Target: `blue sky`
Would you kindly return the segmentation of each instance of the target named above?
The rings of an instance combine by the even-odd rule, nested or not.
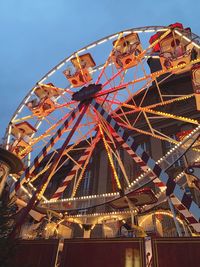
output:
[[[152,25],[168,25],[177,21],[181,22],[186,26],[190,26],[194,32],[200,35],[199,18],[200,0],[170,0],[166,1],[158,0],[146,0],[134,1],[126,0],[122,1],[116,0],[103,0],[99,1],[93,0],[36,0],[32,1],[28,0],[0,0],[0,22],[1,44],[0,57],[1,61],[0,68],[0,122],[0,137],[2,137],[6,127],[12,115],[21,101],[27,93],[42,76],[62,59],[76,50],[95,40],[117,31],[128,28]]]

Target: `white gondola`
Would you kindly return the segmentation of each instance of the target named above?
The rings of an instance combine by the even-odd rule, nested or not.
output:
[[[113,43],[114,48],[112,54],[111,58],[117,68],[122,68],[127,69],[135,66],[138,64],[138,60],[139,60],[137,56],[142,52],[142,47],[140,42],[139,37],[137,33],[132,33],[123,37],[118,40],[115,40]]]
[[[183,67],[176,70],[173,70],[173,73],[178,74],[185,72],[189,70],[190,70],[191,66],[186,66],[190,63],[191,59],[191,50],[187,48],[186,44],[183,41],[181,37],[175,34],[169,34],[168,36],[161,40],[159,44],[160,46],[160,60],[163,70],[167,70],[174,67],[183,65]]]
[[[71,63],[72,63],[75,69],[73,72],[71,68],[67,68],[63,73],[70,83],[74,88],[82,86],[86,84],[92,80],[92,76],[90,74],[89,70],[95,66],[96,65],[91,55],[91,54],[88,53],[83,55],[75,57],[71,59]]]

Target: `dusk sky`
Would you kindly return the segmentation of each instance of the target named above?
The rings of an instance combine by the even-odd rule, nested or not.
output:
[[[200,35],[199,20],[200,0],[170,0],[166,1],[158,0],[143,0],[139,1],[131,0],[126,0],[122,1],[116,0],[87,0],[83,1],[79,0],[36,0],[32,1],[28,0],[1,0],[0,5],[0,17],[1,45],[0,56],[1,60],[0,71],[1,75],[0,84],[0,98],[1,102],[0,109],[1,124],[0,129],[0,137],[3,137],[7,125],[11,117],[24,97],[40,78],[61,60],[76,50],[95,40],[105,36],[124,29],[142,26],[159,25],[166,26],[177,21],[183,23],[185,27],[191,27],[193,32]]]

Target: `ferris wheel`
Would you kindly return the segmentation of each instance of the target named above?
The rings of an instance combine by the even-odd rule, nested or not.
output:
[[[14,114],[8,126],[5,137],[6,141],[6,148],[18,156],[23,161],[24,169],[19,175],[12,176],[13,181],[10,188],[10,195],[24,200],[27,204],[27,213],[36,205],[48,209],[64,212],[86,209],[113,202],[115,207],[123,207],[119,199],[123,198],[131,209],[131,197],[140,202],[140,212],[150,209],[168,197],[173,203],[185,217],[193,217],[196,224],[200,218],[200,209],[181,187],[179,181],[184,175],[183,169],[172,179],[167,171],[190,150],[193,154],[194,160],[198,161],[200,124],[197,116],[189,116],[200,111],[200,64],[200,47],[199,38],[188,28],[184,28],[181,24],[177,23],[167,27],[155,26],[135,28],[126,30],[107,36],[84,47],[64,59],[39,80],[25,97]],[[102,176],[107,172],[110,180],[105,182],[110,186],[102,186],[102,192],[89,192],[87,184],[89,179],[95,179],[95,173],[87,177],[88,170],[98,163],[106,158],[104,165],[98,165]],[[148,153],[148,145],[150,138],[155,146],[157,140],[166,145],[165,155],[159,156],[154,160]],[[164,130],[163,125],[175,125],[181,123],[188,125],[188,129],[183,136],[175,136]],[[189,93],[176,88],[177,80],[190,71],[188,79],[192,81],[193,89]],[[144,186],[152,182],[157,188],[157,195],[153,196]],[[50,195],[47,191],[56,185],[57,187]],[[185,107],[185,111],[179,110],[180,105]],[[60,172],[62,177],[57,182]],[[137,169],[134,174],[132,168]],[[143,145],[142,140],[147,141]],[[131,167],[127,167],[128,161]],[[145,196],[142,201],[141,195]]]

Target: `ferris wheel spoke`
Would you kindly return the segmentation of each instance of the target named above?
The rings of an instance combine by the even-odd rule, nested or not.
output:
[[[120,75],[124,70],[125,69],[121,69],[116,73],[109,79],[104,83],[102,84],[102,88],[104,88],[105,87],[118,77],[120,76]]]
[[[68,108],[72,105],[76,104],[78,102],[74,101],[68,101],[67,103],[61,104],[56,106],[56,109],[60,109],[64,107],[67,108]]]
[[[38,203],[42,197],[45,191],[47,186],[53,175],[53,172],[56,168],[60,160],[76,129],[79,123],[82,119],[88,107],[88,104],[84,105],[80,104],[79,107],[80,108],[81,108],[79,117],[77,119],[72,130],[67,137],[59,152],[53,160],[53,161],[50,168],[44,175],[41,180],[39,185],[37,189],[34,193],[27,205],[24,209],[23,212],[19,218],[19,219],[13,231],[14,233],[16,229],[17,228],[22,225],[25,219],[30,211],[34,205],[38,204]],[[73,117],[75,117],[75,113],[74,112]]]
[[[115,87],[115,86],[114,82],[115,84],[115,80],[114,79],[110,81],[106,73],[107,72],[104,72],[104,76],[106,80],[110,86],[111,87]],[[112,76],[116,75],[114,73],[113,72]],[[111,84],[113,83],[114,85]],[[102,87],[103,87],[103,86],[102,85]]]
[[[144,50],[137,56],[136,57],[136,61],[141,61],[144,57],[147,52],[158,43],[172,31],[170,30],[167,31],[160,36],[157,40],[150,45],[149,46],[148,48]],[[108,81],[104,83],[102,87],[104,87],[109,84],[112,80],[119,76],[119,74],[125,69],[121,68],[118,72],[111,77]],[[106,64],[103,68],[103,69],[99,76],[100,77],[102,76],[106,66],[108,65]],[[97,82],[98,85],[100,79],[98,77]],[[118,42],[117,41],[115,45],[116,47]],[[119,41],[119,39],[117,40],[118,41]],[[120,38],[120,36],[118,37]]]
[[[29,115],[24,117],[11,121],[13,122],[11,123],[17,123],[28,120],[34,119],[36,117],[33,115]]]
[[[163,95],[162,95],[160,87],[158,83],[157,78],[155,78],[155,81],[158,92],[161,102],[161,103],[165,102],[163,100]]]
[[[107,75],[106,74],[105,72],[104,76],[106,77],[106,81],[109,85],[110,83],[111,88],[115,88],[116,87],[115,83],[115,79],[112,80],[108,79]],[[118,77],[119,76],[118,86],[119,84],[119,86],[123,84],[124,79],[126,71],[124,71],[123,75],[120,75],[121,73],[115,77]],[[115,91],[111,97],[113,100],[115,99],[118,93],[118,91]],[[104,99],[103,101],[103,105],[104,103],[108,98],[108,96],[110,95],[106,94]],[[111,83],[111,81],[113,83],[113,87]],[[114,74],[113,74],[112,77],[116,75]],[[105,85],[102,85],[102,89],[103,87]]]
[[[62,135],[66,130],[71,122],[76,118],[78,112],[79,113],[80,112],[82,108],[82,104],[80,104],[76,109],[69,114],[68,115],[63,125],[59,128],[54,136],[50,139],[49,143],[45,146],[44,147],[37,157],[33,160],[32,164],[24,171],[24,173],[17,182],[12,185],[10,192],[10,197],[11,197],[18,191],[21,186],[28,178],[34,170],[44,158],[57,141]]]
[[[166,138],[162,140],[164,140],[174,144],[178,144],[179,142],[178,141],[174,139],[169,136],[168,136],[162,132],[154,128],[154,132],[155,132],[159,135],[160,139],[161,137]]]
[[[160,102],[155,103],[155,104],[147,105],[143,106],[146,108],[151,109],[158,107],[160,107],[175,103],[179,101],[183,101],[188,99],[194,97],[194,94],[188,94],[190,95],[175,96],[171,99],[167,100],[164,100]],[[169,95],[162,95],[163,98],[167,97],[171,98],[171,96]]]
[[[152,77],[152,79],[146,81],[145,85],[141,86],[143,87],[141,88],[134,93],[131,94],[130,98],[127,99],[126,102],[127,103],[131,101],[135,104],[135,106],[142,106],[143,103],[145,99],[150,87],[153,82],[153,81],[157,80],[157,76],[153,76],[155,77]],[[134,100],[134,98],[135,98],[140,94],[144,93],[142,94],[144,94],[139,104],[137,105],[136,104]],[[164,78],[163,78],[158,82],[157,83],[158,86],[162,83],[173,74],[170,73],[170,74],[165,73],[165,75],[168,75]],[[136,76],[135,79],[133,80],[136,80]],[[128,86],[127,87],[128,89]],[[123,106],[123,103],[122,104]]]
[[[101,101],[102,105],[103,106],[107,109],[105,110],[109,110],[112,111],[112,105],[117,104],[115,103],[119,104],[119,101],[114,101],[118,98],[120,98],[119,92],[117,91],[115,91],[112,95],[108,96],[110,95],[105,95],[105,97],[98,97],[98,101]]]
[[[155,111],[155,110],[144,107],[140,107],[124,103],[123,106],[131,109],[139,111],[143,111],[143,112],[159,116],[161,118],[166,118],[173,119],[181,121],[186,122],[193,124],[199,125],[199,124],[198,120],[192,119],[185,117],[177,115],[172,114],[167,112],[157,111]]]
[[[118,150],[116,150],[116,154],[112,149],[113,153],[113,155],[114,155],[119,165],[121,170],[126,182],[127,186],[130,186],[130,181],[128,180],[132,177],[129,178],[126,171],[126,167],[124,165],[122,161]],[[115,146],[116,148],[116,143]],[[124,189],[124,186],[123,187]]]
[[[30,146],[33,147],[39,142],[43,140],[48,137],[50,138],[53,133],[54,135],[54,132],[53,131],[62,123],[66,120],[69,115],[70,114],[65,114],[62,118],[52,125],[51,126],[50,128],[46,129],[44,133],[43,132],[40,136],[33,138],[30,142]],[[23,152],[24,152],[29,148],[25,148]]]
[[[113,111],[112,116],[115,120],[116,118],[116,121],[120,123],[124,123],[124,125],[127,125],[131,127],[132,125],[133,127],[133,124],[127,116],[123,114],[123,109],[122,111],[122,115],[120,114],[118,114],[114,112]]]
[[[109,147],[105,138],[102,128],[101,124],[97,125],[99,126],[99,128],[103,142],[104,146],[106,150],[110,166],[114,176],[117,186],[119,190],[122,190],[121,182],[120,181],[114,165],[113,159],[109,149]]]
[[[154,128],[151,122],[150,123],[150,119],[152,120],[153,118],[149,118],[146,114],[145,112],[141,112],[144,114],[144,118],[146,119],[147,125],[148,125],[151,132],[150,134],[147,130],[145,131],[135,126],[134,128],[135,123],[135,119],[133,124],[132,121],[129,120],[128,124],[123,121],[120,119],[122,118],[118,116],[114,116],[114,117],[119,119],[123,122],[121,122],[118,120],[119,125],[120,125],[134,131],[139,132],[144,134],[149,135],[155,138],[157,138],[161,140],[168,141],[175,144],[177,143],[177,141],[168,136]],[[199,123],[192,122],[195,124],[199,125]],[[187,120],[188,123],[188,118],[183,118],[186,120]],[[154,118],[156,119],[161,118],[159,117]]]
[[[93,152],[97,143],[98,143],[100,139],[100,135],[98,133],[96,137],[97,138],[95,138],[93,143],[89,149],[84,152],[86,152],[85,155],[88,154],[85,161],[84,160],[83,166],[79,175],[78,176],[77,182],[73,184],[75,185],[74,186],[72,192],[71,197],[74,198],[76,194],[82,180],[85,173],[87,167],[91,158]]]
[[[187,65],[188,66],[190,66],[196,63],[200,62],[200,59],[196,59],[187,64],[182,64],[178,66],[173,67],[168,70],[161,70],[153,73],[146,76],[140,77],[132,81],[131,81],[119,86],[117,86],[114,88],[112,88],[106,89],[96,94],[95,97],[101,96],[112,93],[115,91],[120,90],[127,89],[125,88],[129,85],[132,85],[143,81],[147,81],[149,78],[149,82],[146,83],[148,83],[152,82],[155,78],[157,78],[162,75],[168,73],[169,73],[169,76],[173,75],[170,73],[174,71],[172,70],[178,70],[182,68]],[[139,94],[141,91],[142,90],[146,89],[146,87],[143,88],[134,94]],[[114,79],[116,75],[117,78],[117,74],[116,73],[112,79]],[[167,79],[168,78],[164,78],[163,81]],[[108,84],[108,82],[104,83],[107,84]]]
[[[127,70],[124,70],[124,72],[120,74],[120,79],[118,83],[119,86],[121,86],[124,82],[126,76]],[[110,96],[111,100],[114,101],[119,95],[119,91],[117,91],[113,93],[114,94]],[[128,88],[128,87],[129,86],[125,87]]]
[[[179,141],[176,140],[172,138],[172,137],[165,134],[161,132],[154,128],[153,127],[153,131],[154,133],[146,131],[143,130],[136,127],[131,126],[128,124],[123,123],[119,121],[117,121],[118,124],[125,129],[131,130],[135,132],[137,132],[144,135],[150,136],[157,139],[170,143],[175,145],[179,145]],[[199,150],[195,148],[191,147],[191,148],[194,152],[198,152]]]
[[[112,54],[112,51],[111,51],[106,61],[105,62],[105,63],[102,67],[102,69],[97,79],[96,84],[99,84],[102,77],[105,71],[105,70],[109,64],[110,59]],[[116,47],[123,33],[120,33],[116,42],[114,46],[114,49]]]
[[[57,153],[58,153],[55,149],[49,158],[46,164],[45,163],[45,167],[40,171],[41,170],[37,171],[39,170],[36,171],[36,169],[33,171],[32,176],[30,176],[27,180],[28,185],[29,185],[35,181],[37,179],[49,169],[51,165],[51,162]]]
[[[147,105],[143,106],[144,108],[151,109],[158,107],[160,107],[171,104],[175,103],[179,101],[183,101],[188,99],[194,97],[194,94],[189,94],[191,95],[186,95],[175,97],[174,95],[174,98],[169,100],[165,100],[162,102],[158,102],[154,104],[150,105]],[[139,113],[135,120],[133,126],[136,123],[139,118],[139,117],[142,113],[142,110],[141,110],[138,112],[137,105],[135,104],[132,106],[137,108],[131,110],[131,109],[127,111],[122,110],[122,108],[120,108],[121,112],[113,113],[115,115],[112,117],[118,117],[128,115],[134,114],[135,113]],[[120,105],[122,107],[127,105],[119,101],[115,101],[114,103]],[[153,116],[152,119],[154,118]],[[155,118],[156,120],[156,117]]]
[[[79,166],[81,166],[81,172],[79,176],[78,181],[74,187],[73,192],[75,195],[77,190],[87,165],[94,149],[96,145],[100,139],[100,135],[98,133],[94,139],[93,138],[93,143],[92,145],[87,147],[83,153],[79,158],[77,161],[77,162],[69,172],[65,178],[64,178],[59,187],[56,191],[51,198],[51,200],[56,200],[60,198],[63,194],[65,190],[69,184],[74,178],[77,174],[79,170]],[[83,165],[84,164],[86,165]]]
[[[144,95],[143,95],[141,100],[138,106],[139,107],[141,107],[143,102],[144,102],[145,99],[149,91],[149,88],[151,87],[147,87],[144,93]]]
[[[126,182],[128,187],[129,185],[130,187],[130,182],[127,174],[126,169],[121,159],[119,151],[118,151],[119,149],[116,144],[116,142],[113,137],[112,132],[112,131],[108,125],[102,120],[100,126],[101,124],[102,129],[111,142],[110,145],[108,141],[107,140],[107,145],[108,151],[111,151],[111,157],[113,154],[115,158],[117,163],[119,166]],[[105,142],[107,139],[104,134]],[[115,164],[114,165],[115,167]],[[118,175],[119,177],[119,174]],[[124,189],[124,186],[123,187]]]
[[[27,184],[28,186],[31,182],[32,183],[36,180],[47,171],[50,166],[50,164],[46,164],[46,165],[42,170],[32,177],[30,179]]]
[[[47,125],[51,125],[50,126],[50,128],[58,124],[54,122],[58,120],[57,119],[55,116],[50,116],[51,112],[48,116],[39,117],[35,115],[31,115],[20,118],[17,120],[13,120],[12,124],[13,124],[15,128],[15,124],[18,125],[21,123],[25,125],[26,124],[30,127],[32,127],[33,122],[35,125],[33,128],[35,129],[35,133],[32,134],[30,138],[28,135],[26,139],[30,140],[27,142],[23,136],[19,138],[19,144],[17,145],[16,144],[17,139],[15,142],[14,141],[12,146],[15,151],[16,148],[17,153],[20,158],[26,157],[26,155],[30,156],[30,151],[32,151],[32,148],[35,143],[37,143],[38,140],[42,138],[39,137],[44,136],[40,133],[41,136],[37,137],[37,132],[38,129],[42,122],[46,121]],[[49,132],[48,131],[49,126],[47,128],[46,126],[45,132]],[[26,122],[26,119],[30,119],[30,123]],[[18,151],[17,149],[18,148],[13,146],[18,146],[19,146],[20,150]],[[20,148],[20,146],[22,143],[23,149]],[[47,88],[50,86],[46,85]],[[51,86],[49,87],[52,89],[53,89]],[[36,137],[33,136],[35,136],[36,134]],[[22,142],[21,140],[22,138]]]
[[[82,169],[82,167],[83,166],[79,165],[78,161],[73,158],[69,153],[73,153],[78,145],[82,142],[82,140],[86,139],[87,141],[87,136],[96,129],[96,125],[94,128],[90,130],[86,133],[83,136],[82,132],[78,138],[77,136],[76,142],[71,145],[65,150],[64,155],[68,157],[60,164],[58,166],[55,170],[54,173],[54,175],[61,169],[64,164],[66,164],[69,159],[76,165],[77,165],[79,169]],[[52,163],[50,162],[51,160],[55,155],[55,152],[57,155],[58,151],[56,149],[47,163],[48,167],[46,169],[45,167],[45,172],[49,169]],[[82,147],[79,147],[79,150],[83,150],[86,148]],[[92,144],[88,142],[90,146]],[[39,175],[41,174],[37,174],[37,178]],[[43,173],[44,173],[43,169],[42,172]]]
[[[127,117],[123,110],[121,106],[119,110],[121,111],[122,116],[118,116],[118,113],[117,116],[116,113],[112,113],[116,115],[117,118],[119,118],[123,121],[129,125],[131,125],[130,120],[129,122],[128,115]],[[113,117],[115,117],[114,115]]]
[[[132,80],[129,82],[124,83],[119,85],[112,88],[110,88],[103,90],[95,95],[95,97],[103,96],[114,92],[116,91],[123,90],[127,88],[127,86],[133,85],[137,83],[139,83],[143,81],[145,81],[149,79],[148,83],[152,82],[151,75],[146,75],[148,76],[145,76]],[[116,75],[115,77],[115,75],[112,77],[113,79],[118,76]],[[107,84],[111,81],[109,79],[109,82],[107,80]]]
[[[166,135],[164,135],[164,134],[160,132],[155,129],[153,129],[154,133],[150,132],[146,131],[148,130],[143,130],[136,127],[132,126],[128,124],[122,123],[118,121],[118,124],[122,127],[126,129],[131,130],[135,132],[155,138],[165,141],[172,142],[170,143],[176,144],[179,142],[175,140]]]
[[[142,111],[139,111],[139,113],[134,121],[132,125],[134,126],[137,122],[142,114]]]
[[[148,113],[160,116],[162,118],[167,118],[176,120],[186,122],[197,125],[199,125],[199,124],[198,120],[192,119],[186,117],[180,116],[165,112],[155,111],[151,109],[148,109],[144,108],[143,110],[147,113]]]
[[[73,91],[72,93],[71,91],[68,97],[67,93],[69,93],[69,92],[64,92],[61,96],[60,94],[60,99],[62,99],[62,103],[58,105],[64,105],[65,108],[71,110],[74,108],[74,104],[77,104],[75,103],[77,102],[72,100]]]
[[[44,119],[51,127],[55,124],[49,120],[51,117],[47,118],[46,116]]]
[[[160,86],[161,82],[162,84],[162,80],[158,82],[157,79],[157,78],[154,79],[156,86],[156,87],[158,91],[158,95],[160,99],[161,100],[156,102],[158,103],[150,105],[143,104],[144,100],[147,98],[147,94],[150,88],[148,87],[143,96],[141,101],[138,106],[140,106],[148,108],[149,106],[152,107],[156,107],[163,106],[169,104],[171,104],[178,101],[185,100],[189,98],[195,94],[185,95],[178,95],[176,94],[172,95],[168,95],[165,93],[163,94],[161,89]],[[164,100],[164,98],[172,98],[169,100]]]
[[[129,185],[130,187],[130,182],[127,174],[125,166],[124,166],[119,153],[118,149],[116,145],[116,141],[114,141],[112,133],[112,129],[101,119],[100,120],[101,122],[100,126],[101,128],[102,136],[105,148],[106,148],[107,153],[110,164],[111,169],[117,185],[118,187],[118,189],[122,190],[124,189],[124,185],[122,188],[121,183],[119,177],[119,175],[116,169],[117,166],[115,166],[112,155],[114,155],[114,156],[117,161],[117,163],[119,166],[126,182],[128,187]],[[109,144],[108,140],[107,142],[104,134],[103,134],[103,130],[109,138],[109,139],[111,142],[111,144]],[[122,144],[119,144],[119,148],[121,145]],[[113,148],[111,146],[112,144]],[[111,150],[111,154],[110,152]]]
[[[93,104],[94,109],[106,120],[116,133],[117,133],[119,140],[126,143],[126,144],[132,152],[136,154],[137,157],[141,159],[141,160],[148,169],[150,168],[155,175],[159,178],[162,183],[168,187],[169,186],[171,190],[169,195],[173,194],[193,215],[199,222],[200,218],[200,209],[197,205],[180,187],[176,182],[171,179],[170,178],[166,172],[162,170],[160,166],[140,147],[136,144],[134,139],[130,136],[125,133],[124,129],[120,127],[117,123],[99,104],[93,99],[91,103],[92,106]],[[188,200],[185,202],[186,198]]]
[[[161,158],[155,163],[157,163],[161,164],[166,170],[171,164],[171,156],[175,153],[176,155],[177,151],[177,148],[180,153],[180,154],[184,155],[188,149],[188,148],[192,147],[193,141],[194,143],[196,139],[197,140],[199,134],[198,133],[199,126],[192,131],[192,132],[190,136],[189,135],[182,141],[177,143],[177,145],[169,151]],[[157,184],[161,190],[161,191],[166,190],[166,186],[162,183],[160,181],[151,171],[152,170],[148,170],[147,172],[141,175],[135,180],[131,183],[132,190],[136,190],[140,187],[142,186],[142,188],[146,184],[153,181],[153,183]],[[178,182],[180,178],[184,175],[183,171],[181,174],[177,176],[173,181]],[[131,156],[130,150],[128,151],[127,151],[130,155]],[[117,137],[117,135],[114,131],[115,136]],[[181,186],[183,185],[178,184]],[[129,191],[128,187],[127,190]],[[199,160],[198,158],[197,161]]]
[[[125,125],[132,126],[130,127],[134,126],[134,125],[139,118],[140,114],[141,116],[142,111],[139,111],[137,109],[131,112],[133,113],[137,113],[139,112],[139,113],[134,121],[129,118],[128,117],[129,112],[124,112],[123,108],[122,110],[123,103],[120,108],[119,108],[116,113],[116,111],[114,111],[111,113],[113,118],[117,120],[117,122],[121,122],[125,124]],[[121,111],[121,113],[118,112]]]
[[[143,114],[149,128],[152,134],[153,136],[154,134],[154,130],[149,120],[148,116],[147,116],[145,111],[143,111]]]

